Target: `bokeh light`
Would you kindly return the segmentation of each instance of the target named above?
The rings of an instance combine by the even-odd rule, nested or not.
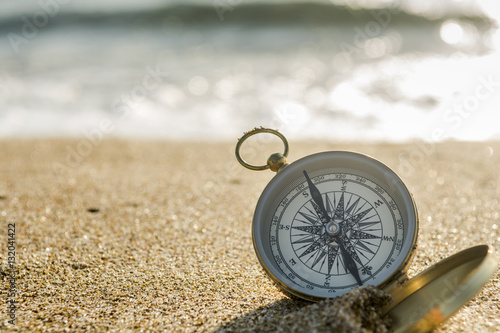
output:
[[[440,30],[440,35],[443,41],[449,44],[456,44],[463,40],[464,34],[464,30],[462,26],[457,22],[453,20],[448,20],[443,23],[442,24]]]

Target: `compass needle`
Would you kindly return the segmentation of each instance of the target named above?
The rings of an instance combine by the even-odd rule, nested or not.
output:
[[[361,286],[362,282],[360,278],[357,265],[353,258],[354,254],[359,261],[360,261],[356,254],[354,249],[347,251],[344,245],[349,241],[342,237],[342,228],[334,219],[339,219],[344,220],[344,194],[343,192],[335,211],[333,218],[330,218],[323,202],[322,195],[318,188],[314,185],[307,172],[303,169],[303,173],[309,186],[309,190],[315,203],[319,208],[319,212],[322,216],[325,222],[326,232],[325,234],[334,239],[339,246],[342,257],[347,271],[352,275],[353,275],[357,283]]]
[[[327,194],[325,193],[326,210],[329,216],[332,211],[332,206]]]
[[[339,244],[339,248],[340,248],[344,263],[346,267],[346,268],[354,277],[359,286],[361,286],[362,282],[360,278],[357,266],[352,257],[347,251],[344,246],[342,241],[340,241]]]
[[[321,193],[318,189],[313,183],[309,176],[305,170],[303,170],[303,172],[306,178],[307,182],[309,186],[309,190],[313,199],[314,202],[319,209],[318,215],[319,214],[325,221],[329,221],[329,217],[326,209],[323,202],[322,198]]]

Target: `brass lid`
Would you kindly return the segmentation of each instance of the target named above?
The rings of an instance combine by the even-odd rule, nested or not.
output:
[[[402,284],[396,284],[389,287],[387,291],[393,296],[393,302],[384,308],[384,312],[392,319],[392,331],[397,332],[427,332],[432,330],[453,314],[477,293],[490,278],[496,270],[498,262],[494,254],[490,252],[487,245],[480,245],[465,250],[451,256],[437,263],[411,279],[406,281]]]

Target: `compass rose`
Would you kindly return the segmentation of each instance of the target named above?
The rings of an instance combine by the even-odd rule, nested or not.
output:
[[[298,211],[292,224],[290,237],[293,249],[298,258],[308,267],[317,272],[327,275],[353,274],[359,285],[361,285],[358,268],[362,274],[371,276],[371,268],[368,264],[379,248],[382,236],[382,227],[380,219],[374,207],[365,199],[355,194],[342,191],[333,191],[318,195],[312,188],[312,199],[305,203]]]

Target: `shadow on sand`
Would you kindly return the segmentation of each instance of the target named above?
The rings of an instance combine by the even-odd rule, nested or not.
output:
[[[335,332],[339,333],[370,332],[388,332],[390,325],[389,319],[382,314],[382,308],[390,302],[391,295],[380,289],[369,285],[362,287],[356,288],[341,296],[322,300],[316,303],[292,299],[283,299],[262,307],[232,320],[218,327],[215,332],[219,333],[226,332],[309,332]]]
[[[306,306],[311,304],[310,302],[285,298],[267,305],[262,306],[251,312],[236,318],[222,325],[215,330],[215,333],[238,332],[276,332],[280,326],[284,324],[282,320],[286,320],[290,317],[284,318],[286,315],[297,311]]]

